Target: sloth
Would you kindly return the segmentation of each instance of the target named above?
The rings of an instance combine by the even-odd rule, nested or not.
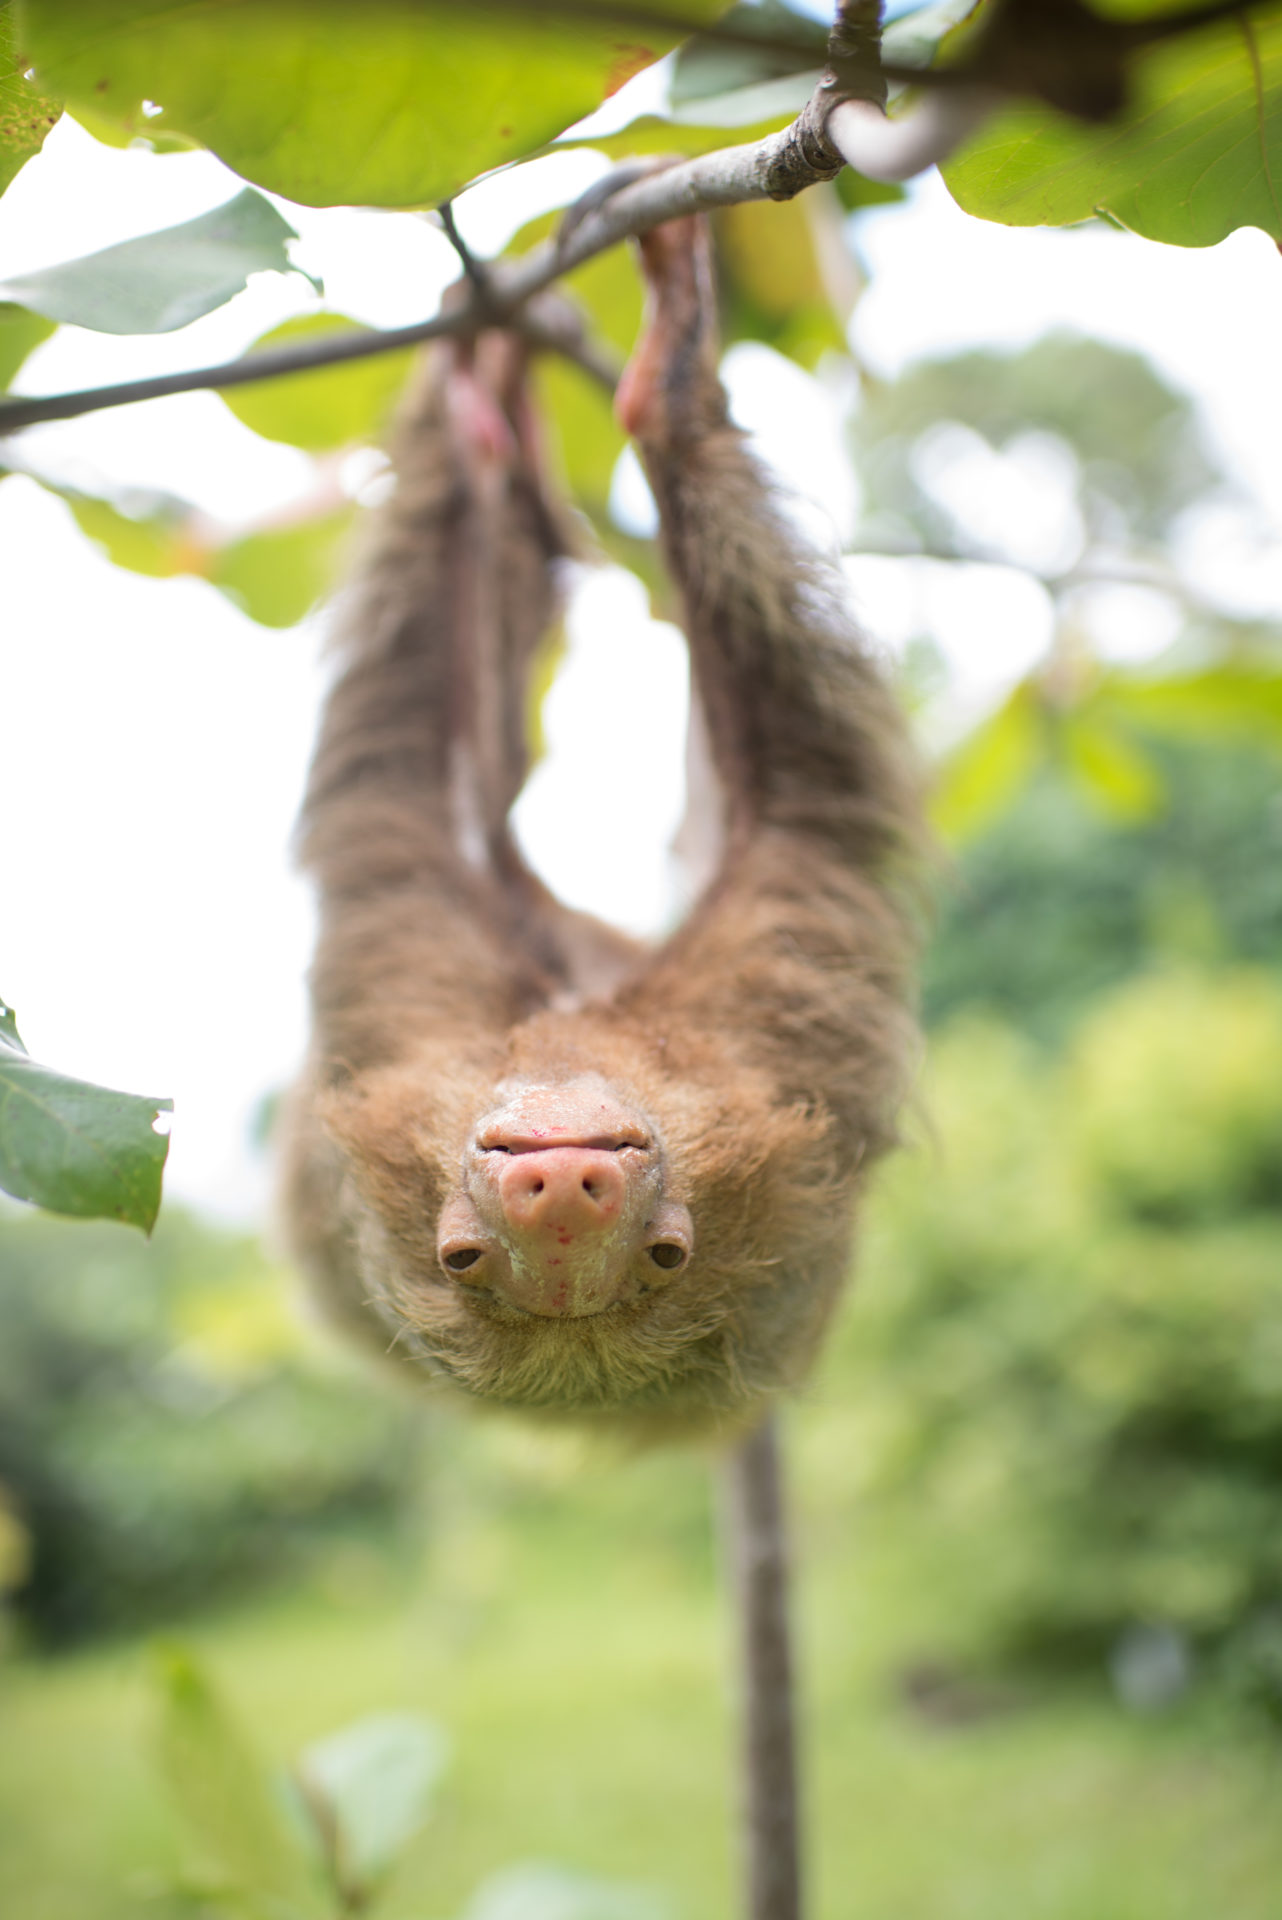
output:
[[[284,1120],[284,1195],[288,1236],[330,1318],[398,1361],[477,1399],[647,1433],[739,1427],[805,1374],[850,1265],[855,1208],[870,1165],[889,1147],[913,1054],[914,869],[921,838],[918,785],[896,701],[845,609],[840,575],[805,547],[729,417],[720,380],[709,239],[701,220],[683,217],[641,239],[648,315],[618,392],[617,416],[638,445],[658,507],[663,555],[682,607],[708,780],[696,832],[716,853],[709,880],[682,925],[650,948],[558,903],[521,861],[507,818],[528,770],[528,683],[537,645],[553,621],[572,536],[546,481],[522,338],[501,328],[433,349],[399,418],[394,496],[381,508],[341,616],[336,663],[302,812],[299,847],[320,894],[310,1056]],[[647,806],[646,792],[584,790],[583,814]]]

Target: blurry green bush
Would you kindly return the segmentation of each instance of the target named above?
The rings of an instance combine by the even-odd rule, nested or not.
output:
[[[889,1169],[870,1222],[870,1270],[841,1335],[841,1386],[864,1410],[864,1455],[874,1498],[902,1517],[910,1507],[928,1528],[933,1577],[948,1595],[960,1654],[1079,1664],[1116,1653],[1138,1629],[1175,1630],[1184,1645],[1252,1670],[1282,1712],[1282,1385],[1282,982],[1262,970],[1170,968],[1135,977],[1098,1000],[1062,1052],[1051,1055],[992,1015],[960,1015],[937,1036],[926,1101],[935,1142]]]
[[[1277,754],[1212,739],[1145,743],[1166,787],[1162,807],[1153,817],[1125,824],[1086,804],[1064,778],[1047,774],[956,856],[956,880],[928,955],[925,988],[926,1014],[933,1025],[966,1006],[988,1007],[1040,1037],[1058,1040],[1068,1033],[1096,995],[1138,970],[1178,955],[1201,964],[1233,959],[1275,963],[1282,955],[1282,785]]]
[[[307,1351],[275,1270],[254,1241],[200,1223],[169,1206],[150,1244],[111,1225],[64,1222],[6,1207],[0,1214],[0,1474],[6,1512],[26,1530],[29,1565],[13,1601],[38,1637],[50,1642],[151,1622],[233,1586],[286,1570],[298,1552],[336,1528],[377,1527],[402,1510],[414,1479],[413,1411]]]

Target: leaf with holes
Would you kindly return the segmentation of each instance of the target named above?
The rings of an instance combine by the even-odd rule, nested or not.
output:
[[[23,14],[27,49],[44,84],[62,89],[69,101],[142,136],[173,131],[201,141],[241,175],[301,203],[410,207],[438,204],[479,173],[530,154],[596,107],[607,95],[721,10],[722,0],[650,0],[642,16],[604,0],[515,4],[513,0],[472,0],[463,8],[440,0],[371,0],[356,8],[341,0],[188,0],[180,7],[158,7],[153,0],[27,0]]]
[[[65,1076],[32,1061],[21,1041],[13,1011],[0,1000],[0,1188],[19,1199],[32,1202],[53,1212],[79,1217],[118,1219],[150,1233],[158,1211],[169,1137],[156,1131],[158,1115],[172,1110],[172,1102],[116,1092]]]
[[[1102,213],[1144,237],[1185,246],[1212,246],[1240,226],[1257,226],[1282,242],[1282,10],[1274,5],[1245,7],[1221,21],[1150,46],[1131,63],[1133,98],[1118,120],[1087,126],[1042,107],[1020,106],[997,115],[941,169],[957,202],[973,215],[1011,225],[1065,225]],[[1167,0],[1130,0],[1129,18],[1167,12]]]

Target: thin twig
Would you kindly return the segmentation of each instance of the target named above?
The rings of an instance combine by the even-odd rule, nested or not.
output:
[[[446,200],[436,209],[445,233],[458,258],[466,276],[479,296],[484,296],[488,287],[488,269],[476,258],[458,230],[451,200]]]
[[[733,1450],[726,1471],[733,1588],[740,1616],[743,1688],[743,1787],[749,1920],[801,1920],[801,1884],[792,1669],[788,1614],[788,1566],[777,1432],[774,1417],[769,1416]]]

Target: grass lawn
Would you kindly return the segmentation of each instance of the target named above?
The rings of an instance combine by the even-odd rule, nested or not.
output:
[[[498,1428],[464,1460],[448,1437],[438,1449],[420,1564],[409,1572],[371,1548],[344,1548],[307,1585],[182,1627],[272,1761],[348,1720],[391,1707],[423,1711],[449,1728],[455,1752],[435,1813],[379,1911],[390,1920],[452,1920],[488,1872],[534,1858],[664,1890],[676,1920],[734,1920],[730,1667],[705,1469],[699,1458],[671,1456],[584,1466],[572,1448]],[[1197,1703],[1154,1720],[1128,1718],[1104,1695],[1053,1698],[948,1728],[908,1715],[892,1678],[943,1604],[842,1517],[816,1510],[802,1515],[806,1756],[814,1920],[1275,1920],[1282,1907],[1282,1753],[1261,1736]],[[140,1920],[172,1911],[162,1889],[187,1847],[150,1761],[148,1652],[141,1641],[47,1661],[15,1656],[0,1664],[0,1913],[18,1920]]]

